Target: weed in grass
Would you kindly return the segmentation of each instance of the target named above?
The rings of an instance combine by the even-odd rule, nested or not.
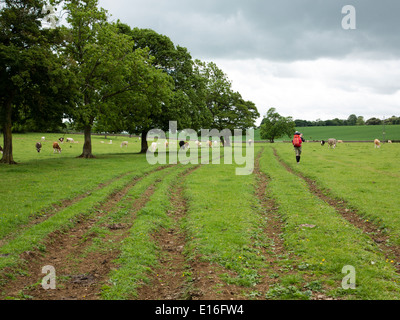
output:
[[[303,291],[296,286],[294,285],[282,286],[284,285],[273,285],[266,293],[265,295],[266,299],[271,300],[310,300],[312,294],[311,290],[309,290]]]

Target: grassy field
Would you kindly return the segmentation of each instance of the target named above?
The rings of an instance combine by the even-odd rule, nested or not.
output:
[[[376,150],[372,144],[359,143],[339,144],[335,150],[312,143],[304,144],[301,164],[297,166],[291,144],[256,144],[254,173],[246,176],[235,175],[237,165],[224,163],[227,154],[221,153],[220,163],[203,164],[149,165],[145,155],[137,154],[141,147],[137,138],[93,137],[93,151],[97,158],[89,160],[75,158],[82,152],[82,143],[63,144],[63,154],[53,154],[51,144],[59,135],[47,135],[43,150],[39,155],[33,147],[43,134],[14,135],[14,158],[19,164],[15,166],[1,165],[0,204],[0,271],[1,299],[53,300],[57,299],[102,300],[150,299],[195,300],[243,299],[252,300],[315,300],[338,299],[362,300],[399,299],[400,240],[399,201],[395,194],[399,187],[399,164],[400,148],[399,144],[386,144]],[[57,270],[57,285],[55,290],[43,290],[41,267],[51,265]],[[354,287],[349,289],[342,285],[349,269],[353,270]],[[119,147],[122,140],[129,140],[128,148]],[[74,136],[74,140],[83,141],[83,136]]]
[[[354,141],[372,141],[376,139],[383,141],[383,132],[385,132],[385,140],[400,140],[400,125],[386,125],[384,129],[383,126],[332,126],[310,127],[303,127],[297,128],[303,135],[306,140],[314,140],[318,141],[323,140],[327,140],[330,138],[336,138],[337,140]],[[259,130],[255,130],[255,141],[261,141]],[[276,140],[278,141],[286,141],[291,140],[287,137],[282,138]]]

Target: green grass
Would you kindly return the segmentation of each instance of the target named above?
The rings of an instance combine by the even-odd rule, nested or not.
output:
[[[35,217],[47,214],[48,209],[66,199],[71,199],[94,189],[100,184],[127,173],[141,174],[154,168],[147,163],[145,155],[128,153],[112,154],[108,147],[115,148],[115,146],[99,145],[97,158],[88,161],[84,159],[76,159],[77,150],[72,151],[64,144],[66,151],[62,155],[52,154],[47,154],[45,150],[40,155],[32,148],[28,148],[27,145],[35,145],[31,135],[23,135],[23,139],[31,139],[30,143],[26,142],[15,143],[15,150],[16,158],[23,162],[15,166],[0,165],[2,181],[0,185],[0,201],[1,205],[0,220],[0,238],[2,238],[20,226],[25,224]]]
[[[168,216],[168,211],[171,207],[169,196],[169,189],[172,183],[176,180],[178,175],[188,168],[184,166],[172,167],[166,172],[159,173],[157,178],[162,178],[162,182],[156,185],[156,190],[147,203],[136,215],[133,226],[130,230],[130,236],[124,240],[120,249],[121,253],[115,262],[119,267],[110,273],[110,281],[111,285],[105,285],[102,289],[102,298],[106,300],[125,300],[137,297],[137,290],[143,281],[148,282],[148,275],[158,264],[159,249],[152,240],[152,234],[160,228],[167,228],[173,223],[171,217]],[[141,194],[138,190],[145,190],[136,188],[131,191],[135,198]],[[147,185],[143,180],[142,186]]]
[[[329,205],[312,194],[303,180],[285,169],[275,158],[272,147],[276,149],[280,157],[297,171],[315,180],[318,186],[334,197],[345,200],[367,220],[372,221],[390,236],[391,244],[400,245],[400,221],[398,217],[400,177],[400,144],[386,144],[376,150],[372,144],[363,143],[339,144],[334,151],[314,143],[304,144],[301,164],[296,166],[293,149],[290,144],[256,144],[256,153],[264,149],[260,159],[261,170],[270,178],[266,194],[275,200],[284,223],[283,239],[287,253],[293,253],[296,259],[282,261],[280,275],[269,267],[263,255],[264,249],[270,253],[271,242],[262,231],[269,220],[264,217],[255,192],[257,181],[254,175],[236,176],[237,166],[223,163],[204,165],[186,177],[184,183],[184,195],[187,200],[188,210],[180,225],[188,238],[184,251],[188,260],[199,258],[227,269],[220,277],[224,281],[250,290],[264,279],[263,274],[280,281],[267,292],[253,292],[249,294],[270,299],[309,299],[311,292],[316,291],[344,299],[375,300],[400,298],[399,278],[392,262],[388,261],[370,237],[344,219]],[[1,182],[0,187],[0,238],[2,242],[0,249],[0,270],[19,265],[19,253],[36,248],[44,250],[43,241],[49,233],[60,229],[67,232],[78,216],[95,214],[95,208],[116,190],[121,189],[135,177],[142,177],[113,211],[106,213],[88,233],[96,234],[87,250],[104,250],[107,230],[101,227],[109,223],[125,222],[132,223],[129,235],[123,242],[109,244],[122,253],[115,262],[119,267],[110,274],[110,285],[103,286],[102,299],[119,300],[135,298],[139,286],[148,281],[149,276],[159,264],[160,250],[151,236],[158,230],[170,227],[174,222],[167,214],[171,207],[169,191],[175,185],[179,175],[192,165],[180,165],[146,175],[158,167],[148,165],[145,155],[139,155],[140,145],[138,139],[93,137],[93,151],[97,158],[89,160],[75,158],[82,152],[82,144],[64,145],[62,155],[52,153],[51,143],[61,135],[27,134],[14,136],[14,156],[18,166],[0,165]],[[357,273],[356,290],[341,289],[342,268],[349,265],[355,267]],[[132,204],[156,181],[156,190],[145,206],[137,213],[132,212]],[[55,204],[85,194],[84,198],[55,213],[50,210]],[[34,148],[35,142],[45,135],[46,141],[42,153],[38,154]],[[120,149],[121,140],[130,140],[129,149]],[[37,218],[45,215],[47,219],[39,224],[29,224]],[[298,228],[303,224],[313,224],[315,228]],[[73,136],[74,140],[83,141],[83,136]],[[355,132],[356,128],[349,128],[348,136]],[[112,139],[114,144],[100,143]],[[109,182],[100,189],[95,188]]]
[[[294,169],[317,181],[320,188],[329,189],[331,194],[335,197],[344,199],[360,211],[364,218],[373,221],[381,228],[389,231],[393,242],[400,246],[400,220],[399,216],[400,198],[395,195],[400,186],[400,144],[386,144],[379,149],[375,149],[373,144],[339,144],[335,150],[312,144],[306,144],[303,148],[303,154],[300,166],[294,166]],[[285,161],[290,164],[294,164],[294,155],[293,148],[289,145],[276,145],[278,152]]]
[[[303,135],[306,140],[326,140],[330,138],[336,138],[337,140],[356,141],[372,141],[376,139],[379,139],[383,141],[383,126],[340,126],[338,127],[330,126],[328,127],[313,127],[297,128]],[[400,140],[400,125],[386,125],[384,131],[385,129],[385,140]]]
[[[301,262],[302,270],[308,271],[319,280],[323,279],[326,286],[333,288],[330,294],[355,299],[398,299],[400,295],[399,278],[394,268],[385,258],[370,238],[345,220],[329,205],[310,193],[305,182],[295,175],[288,172],[274,157],[272,147],[268,146],[263,154],[260,163],[262,169],[271,179],[269,190],[279,205],[279,211],[286,221],[284,236],[287,249],[295,252]],[[355,267],[357,274],[356,290],[344,291],[341,287],[341,280],[343,279],[342,268],[348,265]],[[318,161],[315,153],[303,158],[305,164],[309,161],[308,168],[314,170],[319,166],[328,166],[329,162]],[[287,161],[294,156],[289,151],[294,152],[288,145],[275,145]],[[345,186],[343,173],[337,176],[337,185]],[[313,229],[298,227],[303,224],[316,225]],[[330,172],[331,176],[335,176],[335,172]],[[329,171],[326,167],[321,172]],[[324,174],[324,180],[329,174]],[[332,151],[325,149],[325,153]],[[333,151],[338,153],[339,149]],[[330,157],[334,157],[331,152]],[[303,168],[303,164],[299,167]]]
[[[229,283],[239,284],[245,286],[252,286],[260,280],[258,269],[265,267],[259,249],[254,247],[252,237],[260,225],[260,217],[257,213],[258,203],[254,193],[254,187],[255,183],[254,176],[235,176],[235,165],[209,165],[201,168],[189,176],[185,183],[186,190],[185,195],[188,200],[189,206],[188,216],[185,220],[185,227],[188,231],[189,241],[187,251],[192,258],[200,255],[204,260],[218,264],[235,273],[236,277],[224,275],[225,280]]]
[[[383,126],[331,126],[309,127],[300,127],[296,129],[302,133],[304,138],[311,141],[314,140],[318,141],[323,140],[327,140],[330,138],[336,138],[337,140],[352,141],[372,141],[376,139],[383,141]],[[400,140],[400,125],[385,125],[385,140]],[[255,141],[261,141],[260,130],[255,130]],[[292,137],[283,137],[275,141],[290,141]]]

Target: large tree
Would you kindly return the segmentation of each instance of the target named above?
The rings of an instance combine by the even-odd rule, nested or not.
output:
[[[293,135],[295,131],[295,123],[291,117],[283,117],[277,112],[275,108],[270,108],[262,121],[260,131],[260,135],[262,139],[266,139],[273,143],[274,143],[275,139],[285,136],[289,137]]]
[[[206,63],[196,59],[196,64],[197,72],[204,78],[206,83],[205,94],[205,101],[207,109],[211,116],[211,120],[208,124],[209,128],[221,131],[228,129],[232,132],[235,129],[245,129],[254,127],[256,119],[260,116],[253,102],[244,100],[239,92],[233,91],[231,82],[226,75],[215,63],[211,62]],[[230,145],[229,136],[221,137],[221,141]]]
[[[21,114],[26,118],[33,118],[44,124],[51,122],[61,123],[64,112],[69,100],[71,80],[68,69],[63,64],[63,60],[55,53],[57,45],[61,42],[62,36],[59,29],[43,29],[40,23],[44,17],[43,7],[46,3],[40,0],[3,0],[0,15],[0,126],[3,130],[4,140],[4,149],[3,156],[0,162],[10,164],[15,164],[13,157],[12,134],[13,122],[20,120]]]
[[[129,121],[135,123],[141,123],[133,128],[134,132],[142,135],[142,148],[141,152],[146,152],[148,147],[146,137],[148,131],[155,128],[168,131],[170,121],[177,121],[178,130],[189,128],[196,130],[200,130],[207,121],[207,109],[205,108],[204,91],[205,87],[204,79],[194,72],[194,63],[190,54],[186,48],[174,45],[173,43],[167,36],[159,34],[151,29],[143,29],[135,28],[131,31],[127,25],[120,25],[122,32],[132,35],[135,42],[135,49],[148,49],[150,54],[153,58],[152,63],[154,67],[170,77],[173,82],[173,88],[168,100],[159,96],[163,101],[160,109],[152,108],[145,113],[146,119],[138,121]],[[136,113],[136,118],[143,118],[144,113]],[[134,112],[131,117],[135,119]]]
[[[84,131],[84,141],[83,151],[80,157],[87,158],[93,158],[91,138],[92,128],[97,118],[106,117],[112,118],[118,113],[121,106],[121,101],[127,101],[128,97],[137,97],[145,91],[149,91],[154,84],[149,56],[146,50],[133,50],[134,44],[132,37],[121,32],[117,23],[109,23],[107,12],[98,6],[98,0],[65,0],[64,9],[68,13],[67,20],[69,24],[69,41],[64,50],[65,57],[70,64],[70,68],[74,73],[80,89],[75,110],[70,115],[78,127]]]

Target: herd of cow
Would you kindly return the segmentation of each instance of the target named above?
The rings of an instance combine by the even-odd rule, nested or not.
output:
[[[65,139],[62,137],[58,139],[58,142],[53,142],[53,153],[61,153],[62,150],[60,144],[64,143],[65,140],[68,143],[78,143],[73,138],[69,138]],[[331,138],[326,141],[324,140],[321,141],[321,145],[323,146],[327,143],[330,149],[331,148],[335,149],[338,143],[343,143],[343,140],[338,140]],[[181,149],[189,149],[189,142],[180,141],[179,145]],[[43,146],[41,142],[37,142],[35,146],[38,153],[40,153]],[[381,141],[375,138],[374,143],[375,148],[381,148]],[[152,143],[150,149],[155,151],[157,147],[157,143]],[[124,141],[121,143],[121,147],[128,147],[128,141]],[[212,147],[213,144],[212,141],[206,141],[207,146]],[[195,142],[198,147],[202,144],[198,141]],[[168,147],[169,143],[170,142],[166,141],[164,146]],[[3,151],[0,145],[0,152],[2,155]],[[45,142],[45,137],[42,137],[41,140]],[[393,143],[390,139],[387,143]],[[112,139],[109,143],[112,144]],[[214,144],[218,143],[215,140]],[[249,146],[251,143],[249,140]]]
[[[324,140],[321,141],[321,145],[323,146],[327,143],[329,146],[329,147],[334,149],[336,148],[336,144],[340,143],[344,143],[343,142],[342,140],[338,140],[331,138],[332,139],[328,139],[328,141],[324,141]],[[376,148],[380,148],[381,146],[381,141],[379,139],[375,139],[374,142],[375,149]],[[388,140],[388,143],[390,144],[393,142],[390,140]]]
[[[64,143],[65,140],[68,143],[77,143],[79,142],[75,142],[73,138],[69,138],[65,139],[62,137],[57,140],[60,142],[53,142],[53,146],[52,144],[53,149],[53,153],[61,153],[62,149],[61,148],[60,143]],[[41,138],[42,142],[41,142],[37,142],[35,146],[36,149],[38,153],[40,153],[43,146],[42,141],[45,141],[45,137],[43,137]]]

